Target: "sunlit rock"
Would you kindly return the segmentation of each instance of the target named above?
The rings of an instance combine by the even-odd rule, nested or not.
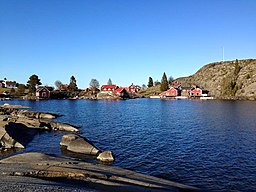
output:
[[[67,134],[69,135],[64,135],[62,138],[61,142],[60,143],[61,146],[68,146],[70,143],[71,142],[79,138],[79,136],[72,134]]]
[[[96,155],[100,153],[101,151],[91,143],[91,142],[84,138],[71,134],[67,135],[64,135],[60,144],[67,147],[67,150],[77,153],[79,153],[89,155]]]
[[[77,132],[80,130],[76,129],[79,127],[65,123],[55,122],[50,122],[50,125],[51,129],[57,131],[55,130],[64,131],[73,132]]]
[[[99,160],[103,162],[113,162],[114,160],[113,153],[110,151],[106,151],[101,153],[97,156],[97,160]]]

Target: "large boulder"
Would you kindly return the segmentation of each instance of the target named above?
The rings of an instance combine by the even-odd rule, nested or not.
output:
[[[61,146],[66,146],[67,147],[70,143],[71,142],[79,138],[80,137],[74,134],[67,134],[69,135],[64,135],[62,138],[61,142],[60,143]]]
[[[86,139],[73,134],[68,134],[70,135],[64,135],[61,140],[60,145],[65,146],[68,148],[66,149],[72,152],[84,154],[89,155],[98,155],[101,151],[96,147],[89,141]]]
[[[6,128],[0,127],[0,147],[5,149],[16,148],[24,148],[24,146],[15,140],[9,135],[5,129]]]
[[[106,151],[101,153],[97,156],[97,160],[108,163],[109,162],[113,162],[114,160],[113,153],[110,151]]]
[[[51,129],[57,131],[57,130],[60,131],[76,132],[80,131],[76,128],[78,128],[78,126],[75,126],[70,124],[58,122],[50,122],[50,125]]]

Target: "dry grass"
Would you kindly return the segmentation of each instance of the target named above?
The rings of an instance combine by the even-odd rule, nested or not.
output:
[[[157,86],[151,87],[143,91],[139,92],[138,96],[143,97],[141,96],[147,97],[151,96],[158,95],[163,92],[160,90],[160,85]]]
[[[9,88],[2,88],[1,86],[0,91],[0,93],[4,93],[2,92],[6,91],[10,92],[12,90]]]

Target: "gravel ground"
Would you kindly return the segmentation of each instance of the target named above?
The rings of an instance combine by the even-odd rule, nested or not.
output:
[[[76,187],[76,185],[62,183],[34,178],[21,177],[17,176],[13,176],[1,175],[0,182],[0,191],[3,192],[50,192],[48,191],[55,192],[98,192],[99,190],[90,189],[85,187],[82,188],[81,186]]]

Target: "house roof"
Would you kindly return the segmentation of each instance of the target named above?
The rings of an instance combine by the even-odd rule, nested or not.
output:
[[[201,88],[197,87],[191,87],[190,91],[191,89],[191,91],[194,90],[203,90]]]
[[[102,84],[101,89],[117,89],[119,87],[115,85],[103,85]]]
[[[161,96],[168,92],[175,90],[180,90],[178,88],[172,87],[166,91],[163,92],[159,94]]]
[[[36,91],[39,92],[43,90],[44,89],[46,89],[48,91],[53,90],[53,88],[49,86],[39,86]]]
[[[11,82],[13,81],[6,81],[6,85],[16,85],[16,82],[15,81]]]
[[[124,88],[118,88],[113,92],[116,93],[120,93],[124,91],[126,89]]]

